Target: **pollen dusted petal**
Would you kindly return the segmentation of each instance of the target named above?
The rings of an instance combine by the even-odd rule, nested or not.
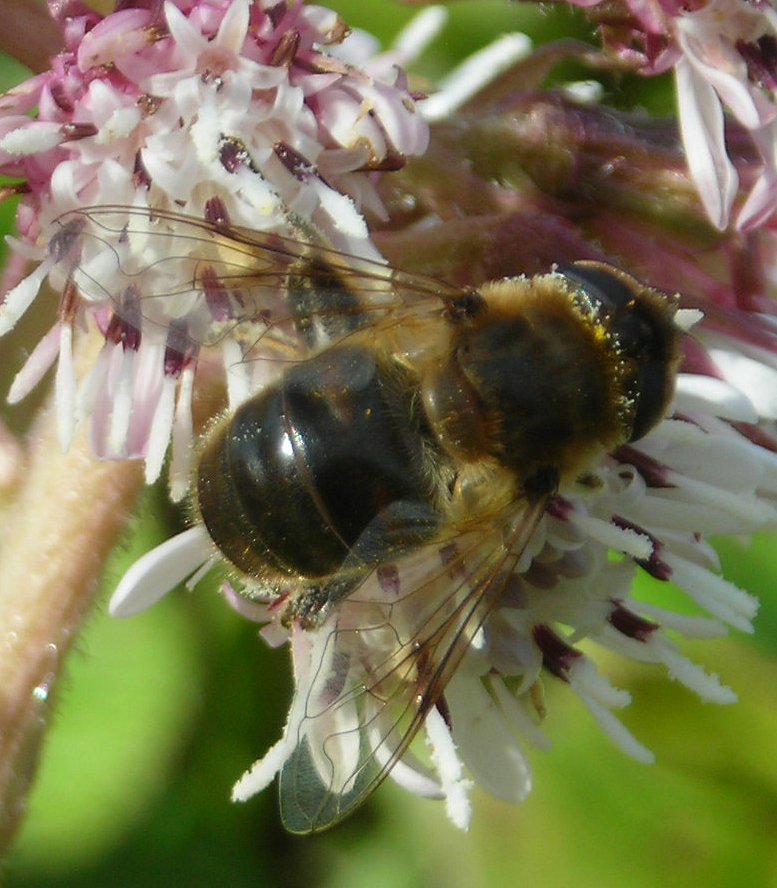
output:
[[[295,743],[292,738],[285,736],[271,747],[264,756],[253,764],[234,785],[231,795],[232,801],[241,802],[246,801],[269,785],[282,768],[294,750]]]
[[[454,825],[465,831],[469,828],[472,813],[469,792],[472,787],[472,782],[464,777],[463,766],[457,754],[456,747],[449,728],[436,708],[432,708],[426,718],[425,724],[427,740],[431,750],[432,761],[440,777],[442,791],[445,795],[447,815]]]
[[[742,632],[753,633],[752,620],[755,616],[758,606],[758,600],[733,584],[688,561],[670,553],[665,553],[664,558],[672,573],[672,580],[706,611]]]
[[[37,296],[41,286],[53,264],[53,260],[49,257],[38,265],[31,274],[24,279],[6,294],[4,303],[0,307],[0,336],[4,335],[13,329],[18,321],[24,314]]]

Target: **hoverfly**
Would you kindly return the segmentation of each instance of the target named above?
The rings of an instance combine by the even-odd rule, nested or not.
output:
[[[204,437],[192,483],[193,512],[249,597],[279,602],[285,623],[304,629],[310,650],[288,721],[294,747],[281,769],[280,792],[283,821],[292,832],[320,831],[346,816],[375,788],[404,754],[433,706],[444,710],[444,688],[513,577],[527,566],[532,538],[554,493],[575,483],[599,455],[645,435],[663,416],[672,395],[680,345],[676,302],[606,263],[581,261],[546,274],[500,280],[471,291],[298,239],[207,222],[165,211],[103,206],[71,212],[61,219],[59,253],[76,256],[67,274],[84,295],[108,290],[116,314],[132,325],[174,327],[177,338],[203,348],[229,338],[245,362],[266,361],[277,370],[264,387],[212,423]],[[153,241],[155,260],[144,259],[144,246]]]

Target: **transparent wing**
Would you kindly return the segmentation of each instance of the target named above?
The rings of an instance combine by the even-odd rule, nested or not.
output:
[[[260,356],[263,348],[283,350],[296,359],[310,351],[379,320],[427,313],[466,296],[465,292],[429,277],[403,272],[384,264],[293,238],[208,222],[177,213],[124,206],[99,206],[70,211],[58,219],[59,230],[51,240],[49,251],[59,274],[64,274],[86,301],[109,305],[126,323],[177,327],[177,334],[200,346],[214,345],[228,335],[248,344],[245,357]]]
[[[296,748],[282,769],[280,780],[281,812],[285,827],[296,834],[324,830],[348,814],[374,790],[408,748],[430,709],[440,703],[445,687],[493,606],[497,605],[509,576],[516,570],[544,510],[546,500],[534,504],[520,503],[506,519],[489,529],[462,533],[426,546],[372,572],[350,596],[335,607],[329,619],[315,632],[307,670],[301,671],[288,729],[296,732]]]

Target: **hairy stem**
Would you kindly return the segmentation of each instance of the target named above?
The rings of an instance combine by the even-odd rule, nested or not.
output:
[[[14,58],[34,72],[40,72],[48,68],[50,58],[62,49],[62,35],[59,28],[51,16],[45,4],[39,0],[3,0],[3,26],[0,30],[0,51]]]
[[[55,694],[66,658],[88,613],[107,558],[122,533],[143,479],[139,465],[131,462],[97,462],[91,454],[82,433],[67,454],[62,454],[57,438],[53,408],[48,408],[38,417],[31,436],[23,480],[14,502],[6,509],[0,556],[0,850],[7,848],[19,824],[34,775]]]

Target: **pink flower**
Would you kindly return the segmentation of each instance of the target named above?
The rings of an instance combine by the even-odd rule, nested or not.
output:
[[[14,383],[10,397],[18,400],[56,363],[56,404],[63,445],[86,417],[98,456],[145,458],[147,480],[156,479],[172,436],[171,493],[183,496],[191,477],[193,391],[217,365],[234,406],[280,377],[285,366],[347,335],[338,309],[353,295],[341,282],[362,272],[362,309],[415,299],[371,244],[362,208],[393,225],[409,259],[424,255],[463,287],[540,268],[550,274],[563,258],[629,258],[669,292],[681,288],[687,301],[673,317],[684,355],[666,416],[638,441],[592,455],[583,475],[565,479],[521,539],[523,497],[495,506],[489,546],[473,530],[386,555],[310,622],[294,609],[295,591],[235,569],[224,595],[237,612],[258,623],[268,644],[290,643],[297,687],[283,736],[237,782],[232,797],[243,801],[292,768],[292,791],[313,797],[312,819],[291,821],[300,830],[332,822],[372,787],[384,769],[411,792],[444,799],[452,822],[467,828],[472,777],[498,797],[520,802],[532,787],[525,747],[548,745],[541,728],[543,675],[564,681],[617,747],[640,762],[653,756],[616,718],[631,696],[598,672],[592,647],[658,666],[705,701],[730,704],[735,693],[680,653],[673,636],[714,637],[732,628],[750,633],[758,602],[722,577],[708,535],[752,533],[777,521],[777,472],[772,422],[777,418],[777,326],[765,282],[773,265],[773,241],[731,234],[702,254],[688,229],[710,235],[681,172],[672,132],[560,99],[518,95],[513,64],[530,47],[513,34],[462,66],[435,96],[416,105],[390,55],[372,59],[365,35],[351,35],[329,10],[295,3],[183,0],[130,5],[103,19],[75,2],[58,7],[67,45],[51,68],[5,97],[0,124],[1,169],[26,179],[15,251],[38,265],[12,288],[0,313],[0,333],[10,330],[47,281],[60,296],[59,321],[37,347]],[[736,59],[766,63],[768,10],[750,6],[735,23],[742,46],[715,24],[712,6],[690,13],[673,3],[632,3],[625,33],[644,35],[644,52],[630,52],[649,71],[675,66],[682,89],[684,139],[696,152],[690,168],[715,224],[724,226],[739,187],[722,130],[722,108],[726,103],[767,153],[771,100],[747,79]],[[113,613],[126,616],[147,607],[184,579],[192,587],[220,558],[214,536],[198,524],[146,554],[126,573],[112,601]],[[505,579],[482,625],[465,622],[456,638],[462,661],[426,712],[418,701],[424,677],[423,641],[448,627],[452,603],[469,601],[465,567],[496,554],[499,566],[482,589]],[[430,155],[404,181],[405,204],[388,219],[376,175],[427,149],[425,116],[439,123]],[[633,583],[639,571],[675,585],[703,612],[687,617],[640,598]],[[89,325],[103,335],[103,350],[83,379],[76,379],[72,341]],[[430,750],[429,765],[413,756],[400,729],[415,713]],[[750,194],[751,224],[764,220],[771,190],[765,169]],[[497,69],[507,69],[508,87],[493,104],[478,99]],[[399,328],[392,356],[414,368]],[[434,285],[428,282],[437,323],[444,314]],[[446,465],[439,474],[450,491],[459,481]],[[596,296],[583,289],[577,298],[592,311]],[[318,240],[346,251],[320,256]],[[324,308],[304,313],[311,297]]]
[[[79,259],[81,271],[94,279],[70,286],[68,259],[82,249],[77,232],[63,220],[69,212],[86,206],[119,205],[177,211],[212,222],[287,233],[310,225],[308,237],[319,236],[343,250],[376,258],[360,208],[383,212],[373,184],[373,169],[401,166],[406,156],[424,151],[429,134],[397,68],[382,66],[382,80],[348,63],[348,29],[333,11],[292,2],[169,2],[123,6],[105,18],[75,2],[59,11],[66,47],[52,62],[52,69],[20,85],[0,100],[0,172],[26,180],[18,217],[17,254],[38,266],[10,289],[0,312],[0,333],[8,332],[32,303],[46,277],[61,294],[58,322],[35,350],[12,386],[11,401],[21,399],[56,361],[57,407],[63,446],[67,446],[78,423],[91,416],[90,434],[96,454],[107,457],[144,457],[149,482],[158,476],[172,434],[171,484],[175,497],[185,490],[192,430],[191,398],[199,344],[182,300],[157,300],[154,318],[145,317],[139,294],[120,279],[108,280],[97,271],[113,255],[110,237],[92,238]],[[72,357],[73,332],[91,320],[106,338],[101,355],[85,378],[77,380]],[[148,243],[143,256],[125,260],[154,265]],[[169,248],[168,240],[156,239],[158,249]]]
[[[775,90],[777,83],[777,13],[770,3],[739,0],[714,0],[689,6],[669,0],[623,0],[621,21],[609,11],[607,23],[601,26],[606,44],[625,61],[648,75],[674,69],[680,125],[688,163],[700,197],[713,224],[721,230],[729,225],[738,188],[738,177],[727,141],[724,113],[726,109],[748,131],[761,158],[761,172],[750,185],[745,201],[734,213],[737,227],[744,230],[756,227],[772,215],[777,205],[777,109]],[[571,1],[596,15],[600,0]]]

